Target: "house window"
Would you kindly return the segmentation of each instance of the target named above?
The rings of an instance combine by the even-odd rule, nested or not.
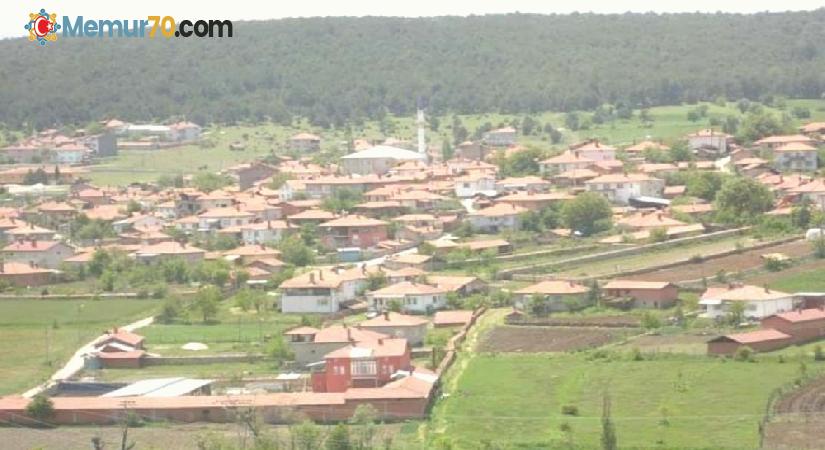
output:
[[[328,306],[329,304],[329,299],[325,298],[319,298],[321,299],[317,299],[316,302],[317,306]]]
[[[376,362],[373,360],[357,360],[351,362],[351,372],[352,376],[375,376],[377,372]]]

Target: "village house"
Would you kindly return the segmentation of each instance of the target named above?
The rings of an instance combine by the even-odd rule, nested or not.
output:
[[[197,208],[192,212],[202,211],[220,208],[229,208],[233,206],[234,200],[234,195],[222,190],[216,190],[206,194],[197,195],[195,201]]]
[[[624,298],[628,298],[632,300],[631,307],[650,308],[668,308],[674,305],[678,298],[678,289],[674,284],[667,282],[633,281],[632,280],[610,280],[603,288],[606,296],[619,299]]]
[[[245,226],[250,224],[255,217],[253,213],[236,208],[212,208],[198,215],[199,222],[198,226],[198,230],[202,232],[209,232],[224,228]]]
[[[494,147],[507,147],[516,144],[517,138],[517,132],[515,128],[511,127],[505,127],[485,132],[482,137],[482,140],[484,144]]]
[[[267,221],[248,224],[240,226],[242,242],[247,245],[262,244],[272,242],[279,242],[288,232],[291,228],[286,221],[280,220],[267,220]]]
[[[244,191],[254,186],[256,182],[269,178],[275,173],[275,168],[260,161],[240,164],[228,168],[225,172],[238,186],[240,190]]]
[[[797,135],[781,135],[765,137],[754,142],[754,145],[774,150],[788,144],[801,144],[812,145],[816,143],[812,138],[804,135],[799,134]]]
[[[583,307],[588,306],[588,288],[572,281],[558,280],[546,280],[518,290],[513,292],[516,296],[516,305],[523,309],[539,308],[545,312],[566,311],[575,310]],[[532,305],[533,300],[541,301],[541,305]]]
[[[503,203],[512,205],[532,211],[536,211],[551,206],[552,204],[574,199],[575,197],[565,192],[547,192],[517,191],[517,192],[502,196],[496,199],[496,203]]]
[[[484,160],[490,153],[489,148],[481,142],[465,141],[455,146],[454,158],[458,159],[462,159],[480,161]]]
[[[637,197],[661,197],[664,187],[664,181],[645,174],[637,173],[631,173],[629,174],[617,174],[603,175],[589,180],[584,183],[588,191],[601,193],[614,203],[625,205],[629,204],[631,199]]]
[[[477,277],[473,276],[447,275],[437,275],[427,274],[424,278],[424,282],[445,289],[448,293],[453,292],[461,296],[466,296],[478,293],[483,293],[487,291],[488,287],[487,283]]]
[[[321,146],[321,136],[309,133],[303,132],[291,136],[287,141],[287,148],[292,151],[304,153],[319,151]]]
[[[74,248],[60,241],[53,241],[21,240],[9,244],[3,248],[2,255],[5,261],[10,262],[15,262],[32,266],[52,269],[56,269],[64,259],[71,257],[75,254]]]
[[[506,230],[518,230],[521,223],[520,216],[529,210],[522,207],[507,203],[496,203],[493,206],[472,212],[467,215],[467,219],[474,229],[482,232],[491,233],[496,233]]]
[[[691,150],[704,152],[712,154],[721,155],[727,154],[729,145],[732,140],[732,136],[721,132],[717,132],[712,129],[704,129],[687,135],[688,145]]]
[[[427,162],[427,155],[401,148],[384,145],[378,145],[369,149],[346,155],[341,158],[341,166],[345,173],[362,175],[375,174],[381,175],[385,174],[393,167],[401,162],[410,161],[418,161]]]
[[[390,382],[397,371],[411,369],[411,354],[408,342],[404,339],[380,339],[376,341],[356,343],[331,352],[325,355],[324,372],[312,372],[312,392],[344,392],[351,388],[375,388],[380,387]]]
[[[307,209],[288,216],[287,217],[287,222],[291,225],[299,227],[305,225],[320,225],[320,224],[337,218],[339,216],[332,212],[320,209]]]
[[[472,320],[473,314],[473,310],[447,310],[445,311],[440,311],[436,312],[433,318],[433,324],[434,328],[443,328],[464,326]]]
[[[294,356],[295,363],[302,366],[323,361],[324,355],[354,343],[365,342],[372,342],[382,339],[390,338],[390,336],[373,330],[363,329],[358,326],[345,325],[334,325],[318,329],[306,326],[297,327],[284,333],[287,338],[287,344]]]
[[[320,240],[329,248],[339,248],[348,247],[369,248],[374,247],[380,242],[388,239],[388,223],[384,221],[356,215],[349,215],[325,222],[319,225],[319,229],[322,235]]]
[[[540,170],[543,175],[548,176],[553,176],[569,171],[585,169],[589,168],[594,165],[595,161],[589,158],[584,157],[577,151],[565,151],[563,153],[540,162]]]
[[[810,144],[802,142],[789,142],[774,148],[774,164],[775,168],[781,170],[804,171],[815,171],[818,167],[818,149]]]
[[[358,324],[360,328],[396,338],[401,338],[407,340],[411,346],[423,345],[425,339],[429,322],[423,317],[407,315],[389,311],[385,311],[372,318],[364,321]]]
[[[39,267],[33,264],[0,260],[0,281],[12,286],[25,287],[31,287],[44,285],[49,283],[53,275],[57,273],[55,270]]]
[[[342,308],[355,300],[360,290],[365,287],[368,274],[367,268],[363,267],[348,269],[334,267],[332,268],[319,268],[303,273],[283,282],[279,287],[281,294],[281,311],[285,313],[308,313],[331,314],[338,312]]]
[[[137,261],[149,264],[155,264],[165,260],[176,259],[180,259],[187,263],[193,264],[203,260],[206,253],[204,250],[185,243],[171,241],[159,242],[161,243],[140,246],[133,254]]]
[[[496,179],[494,175],[483,173],[477,173],[454,178],[454,192],[456,197],[463,198],[473,197],[478,194],[482,194],[490,196],[496,195]]]
[[[659,151],[666,152],[670,150],[670,147],[660,142],[653,141],[647,140],[642,141],[624,148],[624,151],[628,154],[632,156],[642,156],[648,151]]]
[[[587,160],[598,162],[615,160],[616,148],[611,146],[600,143],[597,139],[587,142],[571,147],[571,150],[577,155]]]
[[[537,192],[546,191],[551,188],[551,183],[537,176],[525,176],[523,177],[510,177],[499,180],[495,183],[495,190],[500,193],[520,190],[523,191]]]
[[[799,127],[800,132],[806,135],[820,135],[825,134],[825,122],[812,122]]]
[[[427,284],[410,281],[404,281],[367,293],[369,308],[374,311],[382,311],[389,309],[391,305],[397,303],[403,312],[427,313],[446,307],[446,299],[447,289]]]
[[[715,319],[727,316],[730,312],[731,305],[735,302],[744,302],[744,317],[751,319],[760,319],[775,314],[793,310],[799,302],[792,294],[771,290],[766,287],[747,285],[730,284],[724,287],[709,287],[700,298],[699,305],[702,312],[700,316]]]
[[[277,258],[282,254],[278,249],[270,248],[262,244],[256,244],[254,245],[246,245],[238,247],[234,249],[226,250],[222,254],[225,260],[245,265],[257,260]]]

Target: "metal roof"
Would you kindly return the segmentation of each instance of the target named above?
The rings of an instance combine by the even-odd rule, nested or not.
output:
[[[211,384],[215,380],[195,379],[177,377],[173,378],[165,378],[141,380],[103,395],[101,397],[131,397],[135,396],[154,397],[176,397],[186,395],[204,386]]]

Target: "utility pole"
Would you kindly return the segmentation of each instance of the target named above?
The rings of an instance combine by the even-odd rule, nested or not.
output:
[[[129,406],[135,403],[133,402],[135,401],[125,400],[121,402],[123,409],[123,419],[122,426],[121,447],[120,445],[121,450],[133,450],[136,444],[134,442],[128,443],[129,416]]]

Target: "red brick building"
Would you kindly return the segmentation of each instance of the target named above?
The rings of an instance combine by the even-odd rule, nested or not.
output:
[[[607,283],[604,287],[605,294],[609,297],[622,298],[629,298],[633,300],[633,307],[656,308],[667,308],[673,305],[676,301],[678,297],[678,289],[674,284],[667,282],[653,282],[626,280],[614,280]]]
[[[388,224],[384,221],[356,215],[349,215],[322,223],[320,227],[322,234],[322,240],[325,245],[330,248],[352,247],[367,248],[374,247],[380,242],[388,239]]]
[[[380,387],[390,382],[394,373],[400,370],[407,370],[411,369],[410,358],[410,348],[408,342],[404,339],[380,339],[374,342],[363,342],[347,346],[329,353],[325,357],[324,372],[316,372],[312,374],[312,384],[314,392],[344,392],[351,388],[371,388]]]
[[[721,336],[708,341],[708,355],[732,355],[740,348],[746,346],[758,352],[765,352],[780,349],[788,346],[793,343],[793,338],[789,335],[774,329],[764,329],[750,332]]]
[[[821,309],[804,309],[772,315],[761,320],[762,328],[772,328],[791,336],[794,344],[804,343],[825,337],[825,310]]]

